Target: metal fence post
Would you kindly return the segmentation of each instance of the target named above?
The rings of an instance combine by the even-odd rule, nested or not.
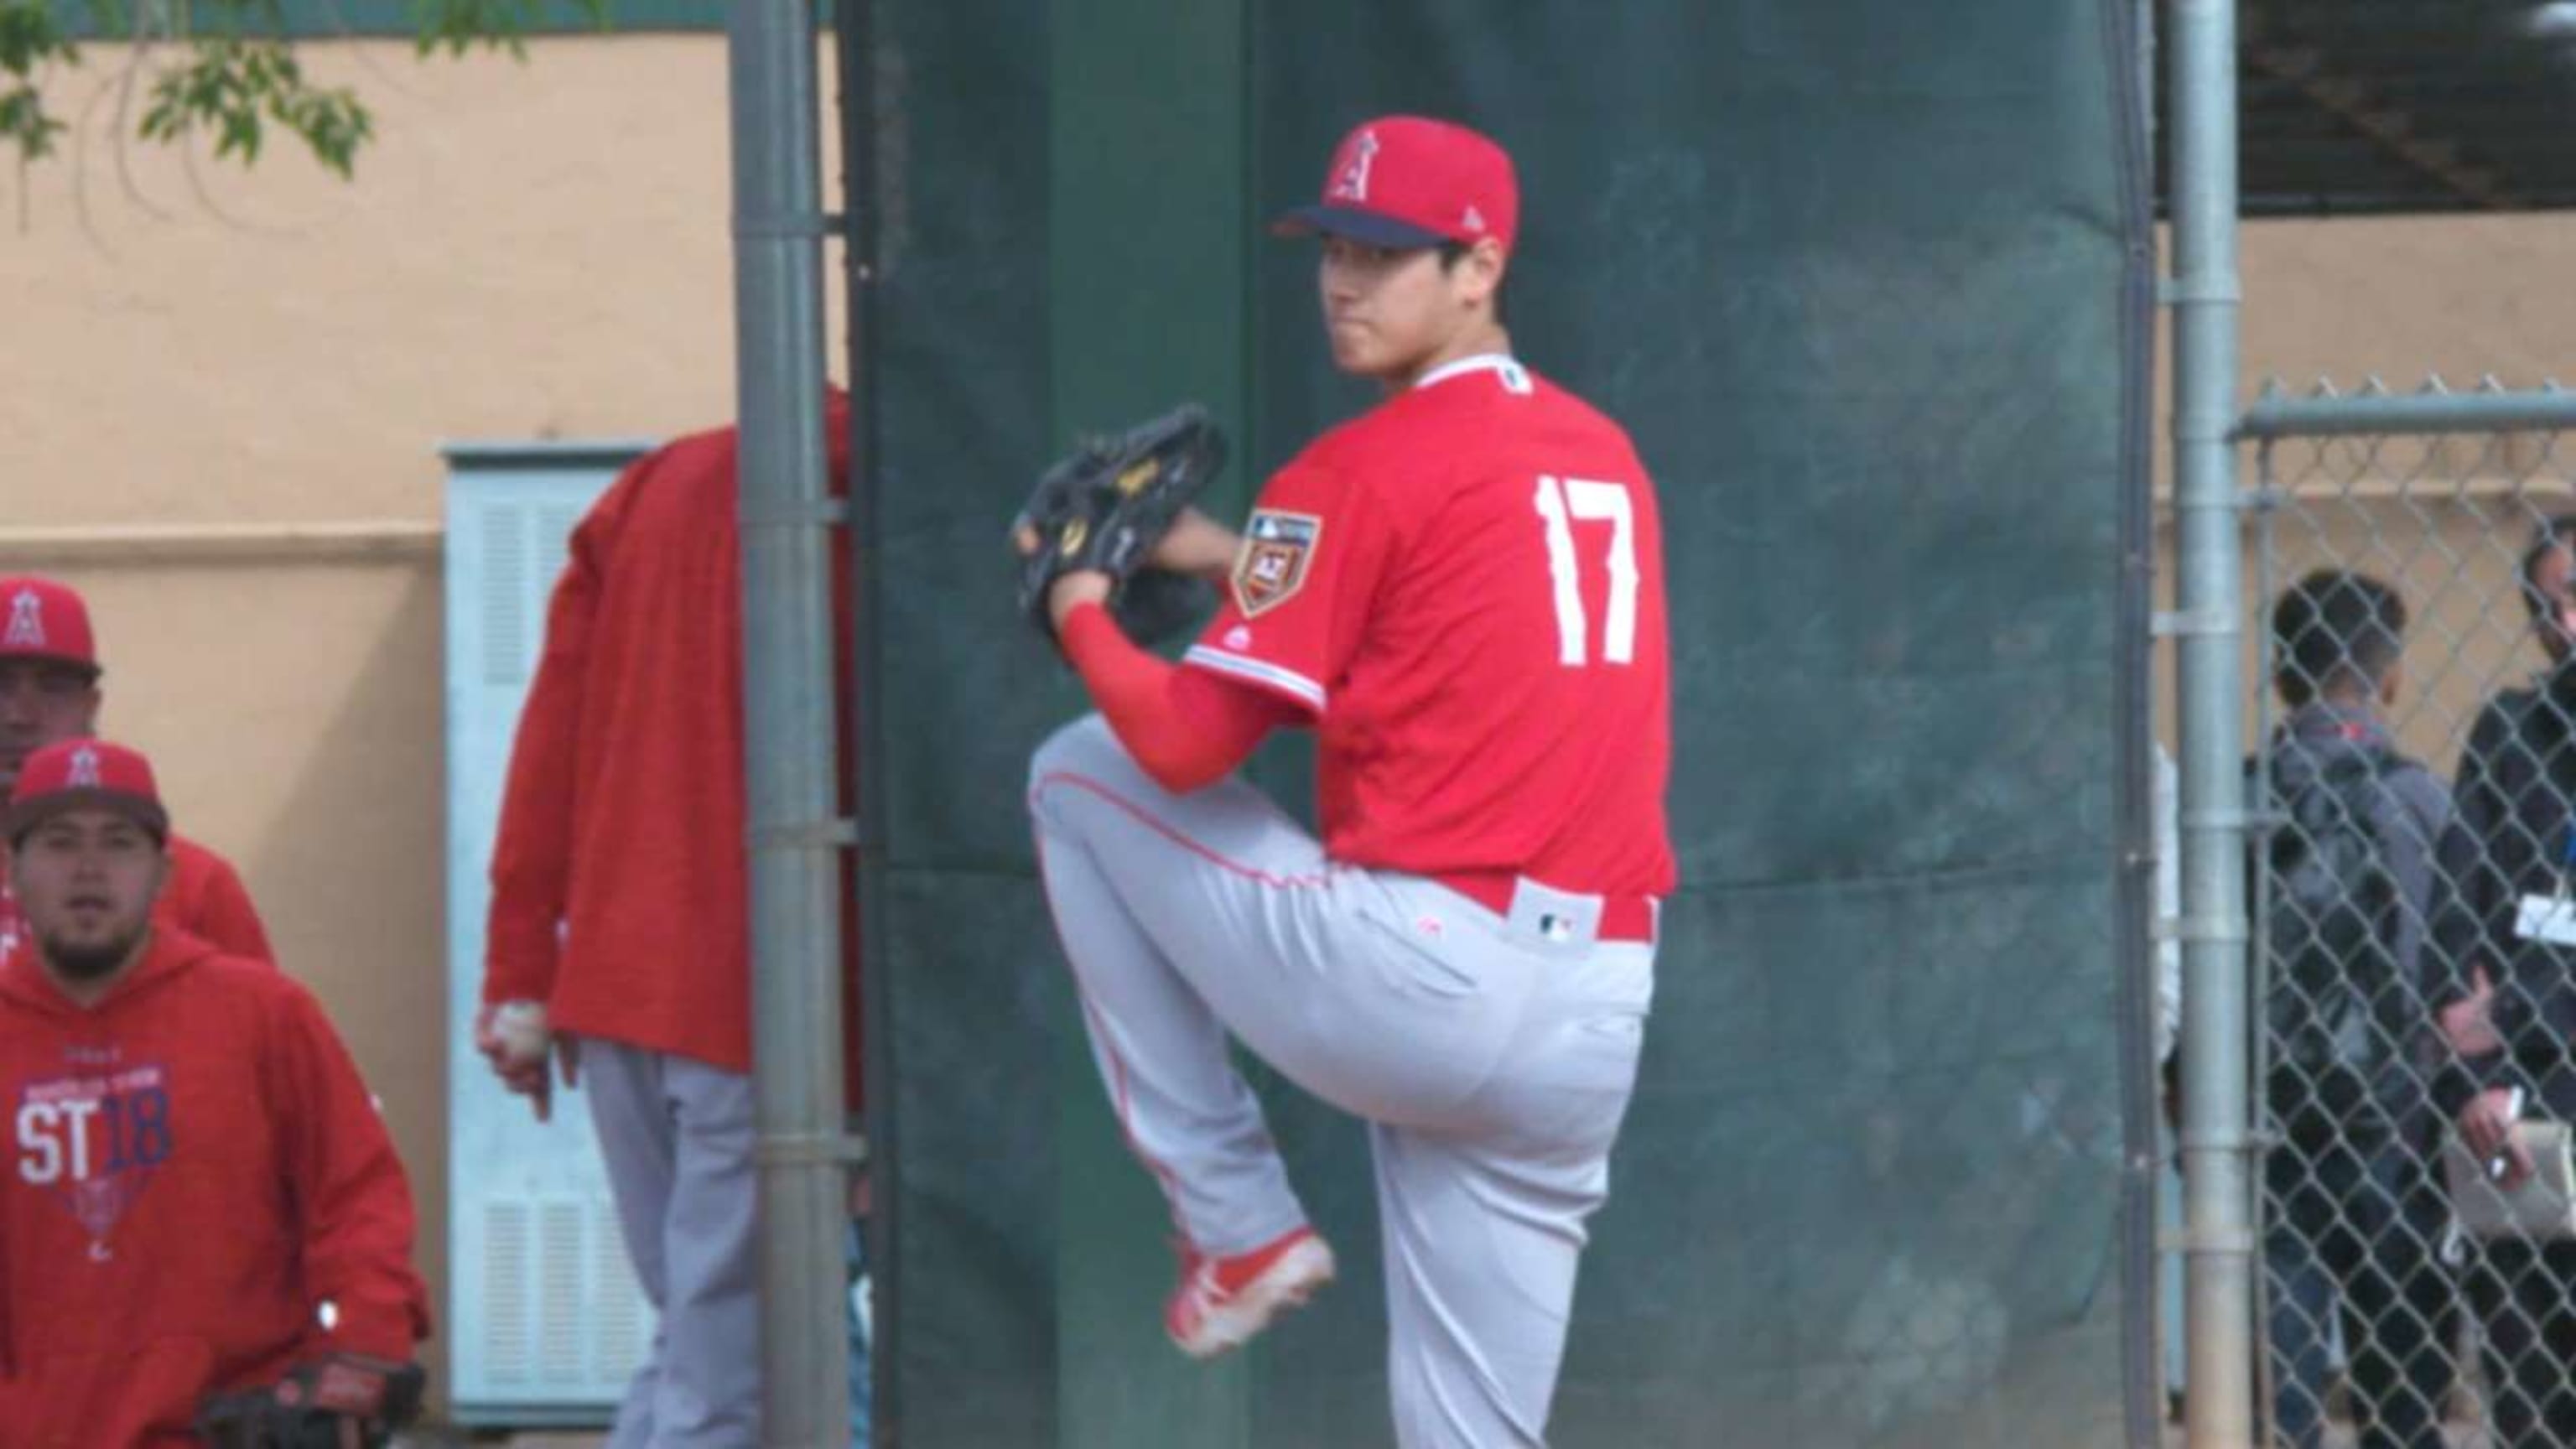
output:
[[[849,1214],[842,1062],[840,852],[847,842],[836,790],[836,713],[829,576],[832,521],[825,450],[819,72],[812,0],[739,0],[729,12],[745,654],[744,673],[755,1075],[758,1105],[765,1446],[845,1446],[849,1437],[843,1249]]]
[[[876,468],[874,291],[877,278],[876,0],[833,0],[842,128],[844,279],[847,314],[846,362],[850,402],[848,447],[852,673],[846,705],[852,712],[859,989],[864,1038],[860,1044],[866,1135],[863,1168],[873,1189],[864,1226],[869,1320],[869,1420],[871,1449],[900,1449],[903,1439],[901,1194],[897,1189],[900,1153],[892,973],[884,968],[892,935],[888,927],[887,712],[862,706],[881,697],[886,635],[881,549],[882,484]]]
[[[2241,540],[2233,444],[2238,347],[2236,21],[2233,0],[2176,0],[2172,5],[2171,199],[2175,498],[2177,511],[2178,634],[2185,1080],[2181,1145],[2186,1201],[2187,1444],[2193,1449],[2243,1449],[2254,1442],[2254,1180],[2249,1118],[2242,711]]]

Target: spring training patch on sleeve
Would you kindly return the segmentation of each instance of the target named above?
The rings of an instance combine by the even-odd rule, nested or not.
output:
[[[1236,604],[1246,618],[1256,617],[1293,597],[1305,585],[1323,528],[1323,519],[1313,515],[1264,509],[1255,511],[1247,524],[1232,581]]]

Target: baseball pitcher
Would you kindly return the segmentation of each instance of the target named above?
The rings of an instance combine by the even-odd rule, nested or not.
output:
[[[1319,300],[1336,365],[1383,387],[1375,408],[1323,435],[1269,479],[1240,535],[1174,504],[1214,467],[1182,416],[1076,459],[1084,484],[1040,491],[1016,538],[1043,617],[1100,711],[1057,732],[1036,753],[1029,796],[1047,896],[1080,993],[1097,1064],[1132,1147],[1167,1195],[1185,1247],[1165,1326],[1183,1352],[1206,1357],[1239,1345],[1333,1278],[1334,1254],[1313,1230],[1227,1044],[1231,1034],[1304,1089],[1369,1123],[1384,1232],[1394,1421],[1406,1449],[1543,1445],[1588,1219],[1607,1195],[1609,1154],[1633,1087],[1652,989],[1659,903],[1676,885],[1664,809],[1669,750],[1667,634],[1657,497],[1624,431],[1511,356],[1499,301],[1520,218],[1514,166],[1496,142],[1452,123],[1389,116],[1354,130],[1331,161],[1320,202],[1287,213],[1278,230],[1320,237]],[[1222,583],[1217,613],[1177,667],[1138,647],[1122,610],[1159,569]],[[1320,840],[1233,774],[1267,734],[1281,726],[1318,734]]]

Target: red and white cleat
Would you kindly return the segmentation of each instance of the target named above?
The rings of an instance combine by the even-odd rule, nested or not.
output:
[[[1239,1347],[1261,1332],[1280,1311],[1302,1305],[1335,1276],[1335,1261],[1329,1246],[1309,1228],[1301,1227],[1259,1248],[1227,1258],[1205,1258],[1184,1249],[1182,1281],[1165,1306],[1165,1328],[1176,1347],[1194,1359],[1208,1359]]]

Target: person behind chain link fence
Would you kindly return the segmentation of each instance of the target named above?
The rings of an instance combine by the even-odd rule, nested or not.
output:
[[[2529,1177],[2533,1162],[2515,1126],[2518,1105],[2561,1122],[2576,1120],[2576,977],[2576,932],[2566,926],[2569,913],[2544,909],[2567,891],[2576,775],[2576,559],[2576,513],[2546,520],[2521,558],[2520,589],[2547,666],[2527,687],[2502,689],[2481,708],[2460,760],[2454,792],[2462,829],[2442,849],[2443,875],[2455,885],[2457,909],[2443,911],[2435,923],[2436,954],[2454,973],[2439,990],[2443,1034],[2457,1054],[2434,1085],[2436,1100],[2474,1154],[2499,1159],[2507,1187]],[[2576,1241],[2507,1238],[2480,1242],[2467,1279],[2470,1298],[2482,1323],[2495,1445],[2500,1449],[2555,1449],[2576,1444]]]
[[[2272,613],[2279,694],[2290,710],[2255,786],[2279,822],[2260,855],[2267,878],[2269,1105],[2277,1137],[2266,1157],[2267,1218],[2264,1238],[2275,1433],[2291,1449],[2313,1449],[2322,1442],[2333,1328],[2341,1322],[2361,1449],[2442,1449],[2441,1410],[2453,1373],[2446,1347],[2453,1289],[2435,1254],[2446,1220],[2432,1170],[2435,1125],[2424,1067],[2430,1032],[2420,973],[2435,890],[2437,848],[2454,814],[2448,792],[2425,767],[2398,751],[2383,712],[2398,692],[2405,604],[2389,585],[2356,572],[2318,571],[2281,594]]]

